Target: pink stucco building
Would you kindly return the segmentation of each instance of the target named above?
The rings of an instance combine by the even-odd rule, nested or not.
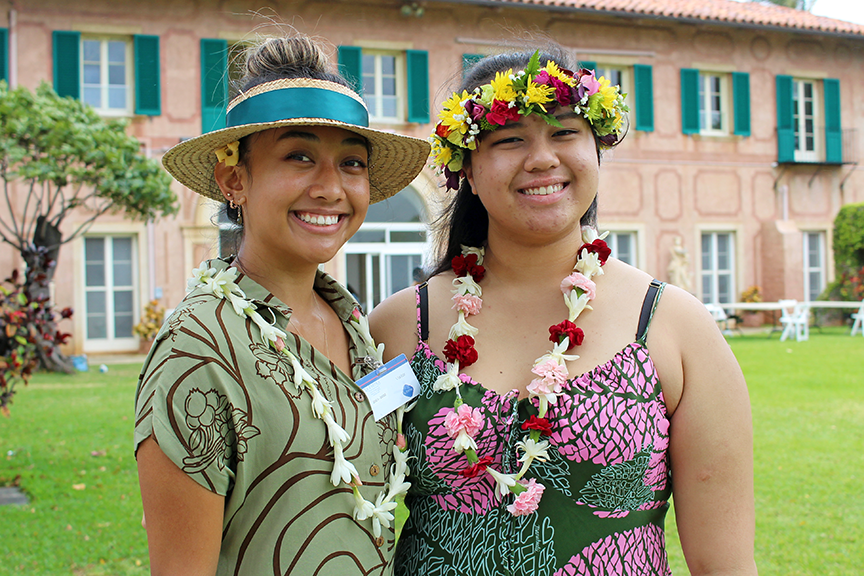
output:
[[[45,80],[62,93],[85,99],[106,115],[130,117],[130,130],[156,158],[177,142],[223,123],[227,80],[235,74],[234,57],[257,35],[278,34],[283,24],[331,42],[333,59],[363,87],[375,126],[425,138],[431,129],[437,105],[458,80],[464,61],[548,35],[584,63],[620,83],[632,108],[630,132],[622,144],[603,158],[599,218],[618,256],[666,281],[677,238],[687,265],[681,281],[703,301],[734,302],[747,287],[760,285],[766,298],[814,299],[833,276],[831,247],[832,221],[842,204],[864,201],[864,173],[855,170],[864,142],[864,27],[778,7],[721,0],[519,0],[406,1],[398,0],[273,1],[265,8],[247,0],[153,0],[144,3],[103,0],[10,0],[0,8],[0,75],[12,84],[33,88]],[[111,215],[98,220],[85,236],[62,248],[53,291],[57,305],[76,308],[70,353],[137,350],[138,342],[130,330],[148,299],[157,298],[169,309],[183,297],[187,275],[201,260],[231,249],[223,239],[227,224],[214,220],[214,206],[175,183],[181,205],[178,216],[147,225]],[[424,226],[440,207],[440,192],[434,174],[425,170],[403,194],[373,209],[363,229],[328,267],[368,308],[393,291],[410,284],[413,270],[428,262],[431,240]],[[12,248],[0,247],[0,270],[22,265]],[[24,202],[20,194],[12,199],[14,211]],[[70,228],[87,215],[69,217]]]

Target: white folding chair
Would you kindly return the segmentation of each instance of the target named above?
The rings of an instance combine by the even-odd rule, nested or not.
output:
[[[728,329],[728,317],[724,309],[717,304],[706,303],[705,305],[706,309],[710,312],[715,322],[722,333],[726,334],[730,332]]]
[[[809,340],[809,319],[810,307],[805,303],[799,303],[795,300],[780,300],[779,303],[782,307],[780,320],[783,330],[780,340],[783,341],[794,335],[797,341]]]
[[[864,300],[862,300],[861,305],[857,312],[852,314],[851,316],[854,321],[852,326],[851,335],[854,336],[859,330],[864,337]]]

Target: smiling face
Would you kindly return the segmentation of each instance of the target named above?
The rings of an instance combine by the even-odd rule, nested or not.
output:
[[[536,115],[525,116],[518,122],[509,123],[484,136],[465,167],[465,174],[474,192],[481,200],[489,215],[489,235],[501,234],[528,244],[545,243],[573,235],[581,239],[580,220],[591,204],[597,192],[599,177],[598,158],[594,135],[587,121],[580,116],[562,111],[557,117],[562,126],[552,126]]]
[[[232,168],[219,164],[216,168],[216,179],[226,197],[242,207],[244,230],[241,254],[251,253],[257,261],[278,263],[280,267],[317,265],[333,258],[337,252],[359,228],[365,217],[369,203],[368,150],[365,138],[341,128],[313,126],[292,126],[267,130],[251,136],[247,152],[238,166]]]

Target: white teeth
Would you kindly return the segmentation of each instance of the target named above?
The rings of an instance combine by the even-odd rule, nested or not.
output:
[[[521,193],[528,195],[547,195],[552,194],[559,191],[563,189],[564,184],[560,183],[549,186],[538,187],[538,188],[523,189]]]
[[[298,218],[307,223],[315,225],[326,226],[332,225],[337,223],[340,218],[336,215],[316,215],[305,213],[297,213]]]

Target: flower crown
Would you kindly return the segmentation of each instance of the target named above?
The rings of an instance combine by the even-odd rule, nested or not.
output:
[[[492,131],[510,121],[518,121],[521,116],[536,114],[552,125],[561,126],[553,114],[558,105],[563,106],[583,116],[591,125],[603,148],[613,147],[620,138],[624,123],[624,116],[629,110],[618,87],[604,77],[596,78],[593,70],[581,69],[576,73],[559,67],[552,59],[541,69],[538,52],[534,53],[525,69],[516,73],[511,69],[504,73],[497,72],[494,80],[469,92],[455,93],[443,104],[439,115],[440,121],[429,140],[432,146],[433,168],[447,177],[447,188],[457,190],[463,164],[465,150],[476,150],[477,135],[482,131]]]

